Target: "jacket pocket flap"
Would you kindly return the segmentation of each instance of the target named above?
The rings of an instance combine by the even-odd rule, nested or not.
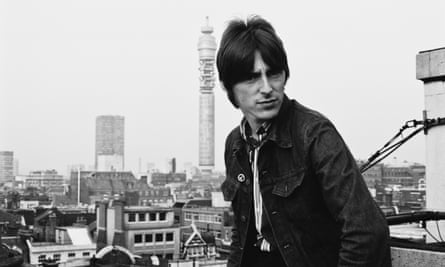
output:
[[[304,172],[300,171],[296,172],[294,172],[290,174],[286,175],[286,177],[280,178],[278,178],[279,182],[277,182],[273,189],[272,193],[279,196],[283,197],[287,197],[299,186],[300,186],[303,180],[304,176]]]
[[[231,180],[229,176],[223,183],[222,182],[221,188],[224,198],[225,201],[231,201],[235,198],[237,191],[239,187],[239,183],[236,182]]]

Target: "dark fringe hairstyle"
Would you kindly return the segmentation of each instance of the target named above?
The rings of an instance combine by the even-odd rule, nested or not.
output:
[[[287,56],[281,40],[270,23],[259,16],[254,15],[248,18],[246,22],[238,18],[230,21],[222,36],[218,52],[216,61],[219,77],[225,88],[229,99],[234,106],[238,108],[234,98],[233,90],[233,86],[237,83],[248,79],[254,65],[255,51],[259,51],[264,61],[273,72],[285,71],[285,80],[289,79],[289,70]]]

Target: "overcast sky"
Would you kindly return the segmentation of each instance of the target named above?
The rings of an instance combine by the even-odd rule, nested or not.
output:
[[[25,174],[32,170],[55,169],[64,174],[68,164],[94,165],[95,116],[108,114],[125,116],[125,163],[127,169],[137,171],[140,157],[144,169],[146,162],[153,162],[162,170],[168,157],[177,157],[179,171],[185,162],[198,163],[198,126],[199,80],[197,44],[201,27],[208,15],[218,44],[223,29],[230,18],[252,14],[261,15],[272,23],[284,42],[288,55],[291,74],[285,92],[305,105],[320,111],[333,121],[356,158],[366,159],[396,133],[406,120],[421,119],[424,102],[423,83],[415,79],[415,57],[418,52],[445,46],[445,1],[439,1],[303,1],[185,1],[181,0],[135,1],[0,1],[0,150],[12,150],[20,165],[20,173]],[[225,135],[241,120],[241,113],[233,108],[219,85],[215,89],[216,134],[215,138],[216,170],[223,170],[223,152]],[[419,135],[399,149],[394,155],[399,159],[425,163],[425,136]]]

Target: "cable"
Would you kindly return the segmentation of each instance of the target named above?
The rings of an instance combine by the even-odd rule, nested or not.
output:
[[[421,121],[417,120],[412,120],[406,121],[404,125],[400,128],[399,132],[395,135],[380,149],[371,156],[366,163],[361,166],[360,172],[363,173],[370,168],[381,161],[392,153],[402,145],[418,133],[423,130],[426,135],[429,129],[435,126],[441,125],[445,125],[445,118],[427,119],[425,114],[424,116],[424,120]],[[422,125],[422,127],[415,130],[409,135],[398,142],[394,144],[392,144],[397,138],[401,136],[406,129],[410,128],[414,128],[418,126],[418,125]]]
[[[436,221],[436,225],[439,236],[441,241],[444,242],[443,238],[442,238],[439,226],[438,221]]]
[[[388,156],[384,156],[383,158],[379,159],[377,158],[379,157],[384,153],[393,147],[397,146],[397,144],[394,145],[390,147],[388,147],[395,139],[402,135],[403,131],[407,129],[407,128],[416,127],[419,122],[414,120],[410,120],[412,121],[407,121],[400,129],[398,133],[391,138],[388,142],[384,144],[384,146],[372,155],[364,165],[363,164],[360,171],[362,172],[362,173],[379,162],[384,158]],[[391,151],[388,155],[392,153]]]
[[[370,157],[366,163],[361,166],[360,171],[362,173],[363,173],[367,170],[375,165],[384,159],[405,143],[410,139],[419,133],[424,130],[425,126],[422,126],[414,131],[404,138],[398,142],[389,146],[395,139],[396,138],[402,134],[403,130],[407,129],[408,127],[404,128],[402,127],[398,134],[397,134],[379,150]],[[406,123],[405,126],[407,125]]]
[[[430,233],[426,227],[424,230],[437,242],[439,243],[440,241],[435,237],[431,234],[431,231]]]

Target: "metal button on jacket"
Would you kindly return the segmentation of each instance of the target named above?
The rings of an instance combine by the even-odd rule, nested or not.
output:
[[[240,174],[237,176],[237,180],[242,183],[243,182],[245,181],[245,175],[244,174]]]

